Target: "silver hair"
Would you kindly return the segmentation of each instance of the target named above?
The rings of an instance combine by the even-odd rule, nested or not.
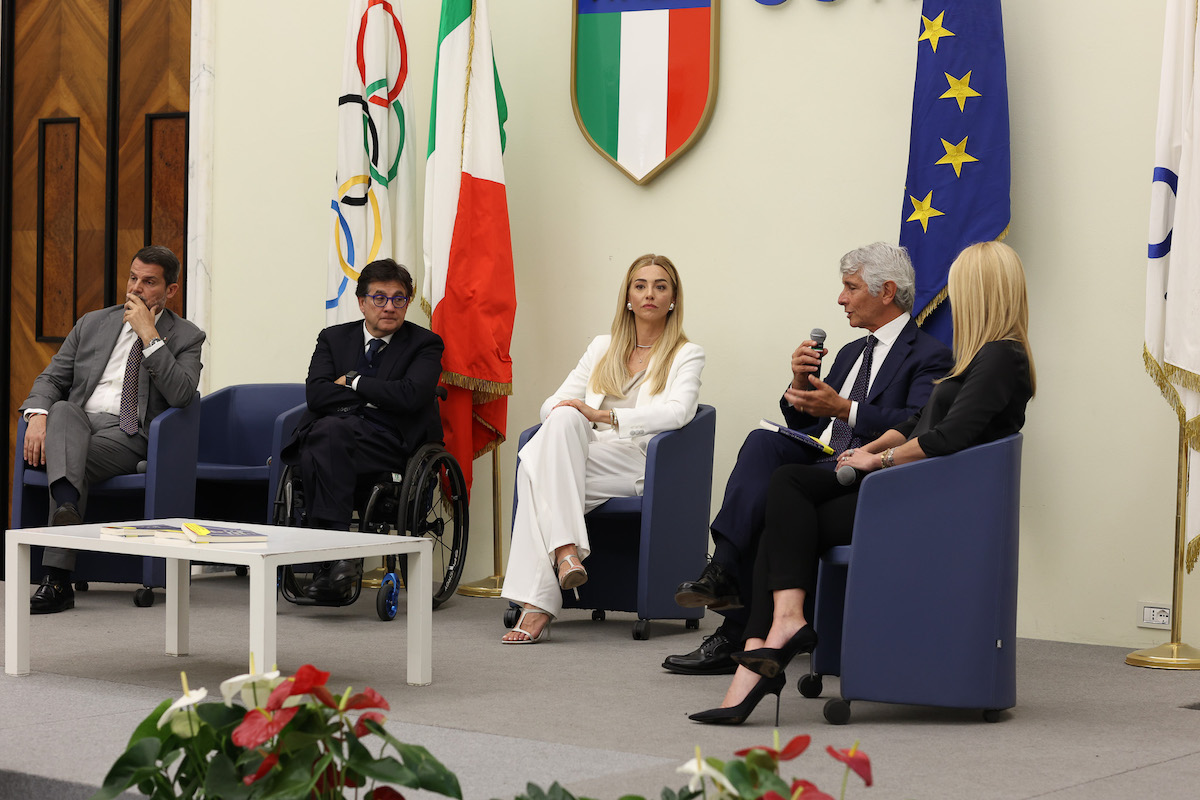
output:
[[[841,274],[846,276],[860,272],[871,296],[879,296],[885,282],[892,281],[896,286],[895,304],[903,311],[911,314],[915,292],[915,274],[906,249],[882,242],[877,242],[851,251],[843,256],[840,263]]]

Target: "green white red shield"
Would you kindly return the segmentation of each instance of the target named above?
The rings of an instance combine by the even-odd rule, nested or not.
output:
[[[576,0],[572,60],[572,101],[579,126],[593,147],[638,184],[645,184],[694,143],[704,130],[716,101],[719,0]]]

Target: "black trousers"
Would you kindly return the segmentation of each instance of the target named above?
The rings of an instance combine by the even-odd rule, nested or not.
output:
[[[355,486],[360,475],[389,471],[400,471],[404,468],[408,455],[393,432],[369,420],[356,416],[328,416],[315,420],[300,444],[299,466],[305,492],[305,506],[310,518],[333,523],[340,529],[348,529],[352,521]]]
[[[723,502],[711,525],[712,536],[717,547],[713,557],[736,577],[744,604],[749,607],[753,595],[755,555],[765,522],[768,489],[771,477],[777,469],[786,465],[808,465],[821,455],[819,451],[773,431],[755,429],[748,434],[740,450],[734,467],[727,481]],[[726,631],[731,623],[735,638],[741,638],[741,630],[748,620],[748,608],[717,611],[726,617]],[[837,465],[833,462],[823,463],[821,468],[829,472]],[[732,551],[735,555],[721,556]],[[728,549],[722,547],[723,542],[728,544]]]
[[[815,590],[820,556],[829,548],[850,543],[858,495],[858,484],[843,487],[829,469],[815,466],[794,465],[780,467],[772,474],[767,495],[765,525],[756,556],[749,619],[745,632],[746,638],[765,638],[770,628],[774,610],[773,591],[802,588],[810,598]]]

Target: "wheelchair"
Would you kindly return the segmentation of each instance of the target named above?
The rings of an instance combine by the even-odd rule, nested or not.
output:
[[[433,543],[433,609],[437,608],[454,594],[462,575],[468,542],[469,510],[465,480],[457,460],[439,442],[424,444],[409,458],[402,473],[388,472],[360,478],[354,496],[360,532],[428,537]],[[300,527],[307,525],[303,487],[298,468],[288,464],[282,473],[275,493],[273,524]],[[356,602],[362,590],[361,574],[350,596],[337,602],[310,599],[304,593],[317,565],[296,565],[281,568],[279,591],[286,601],[301,605],[343,606]],[[376,597],[376,610],[380,620],[389,621],[397,614],[399,588],[407,578],[407,556],[388,555],[386,559],[385,573]]]

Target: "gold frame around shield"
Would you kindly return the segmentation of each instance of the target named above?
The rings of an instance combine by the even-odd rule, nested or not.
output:
[[[711,0],[711,32],[710,45],[711,63],[709,77],[709,91],[706,105],[695,129],[676,151],[668,156],[653,169],[639,180],[599,146],[588,131],[581,118],[578,107],[576,88],[576,57],[578,14],[577,10],[573,11],[570,82],[572,109],[577,125],[587,141],[601,156],[637,185],[645,185],[691,148],[704,133],[710,121],[716,104],[719,62],[720,0]]]

